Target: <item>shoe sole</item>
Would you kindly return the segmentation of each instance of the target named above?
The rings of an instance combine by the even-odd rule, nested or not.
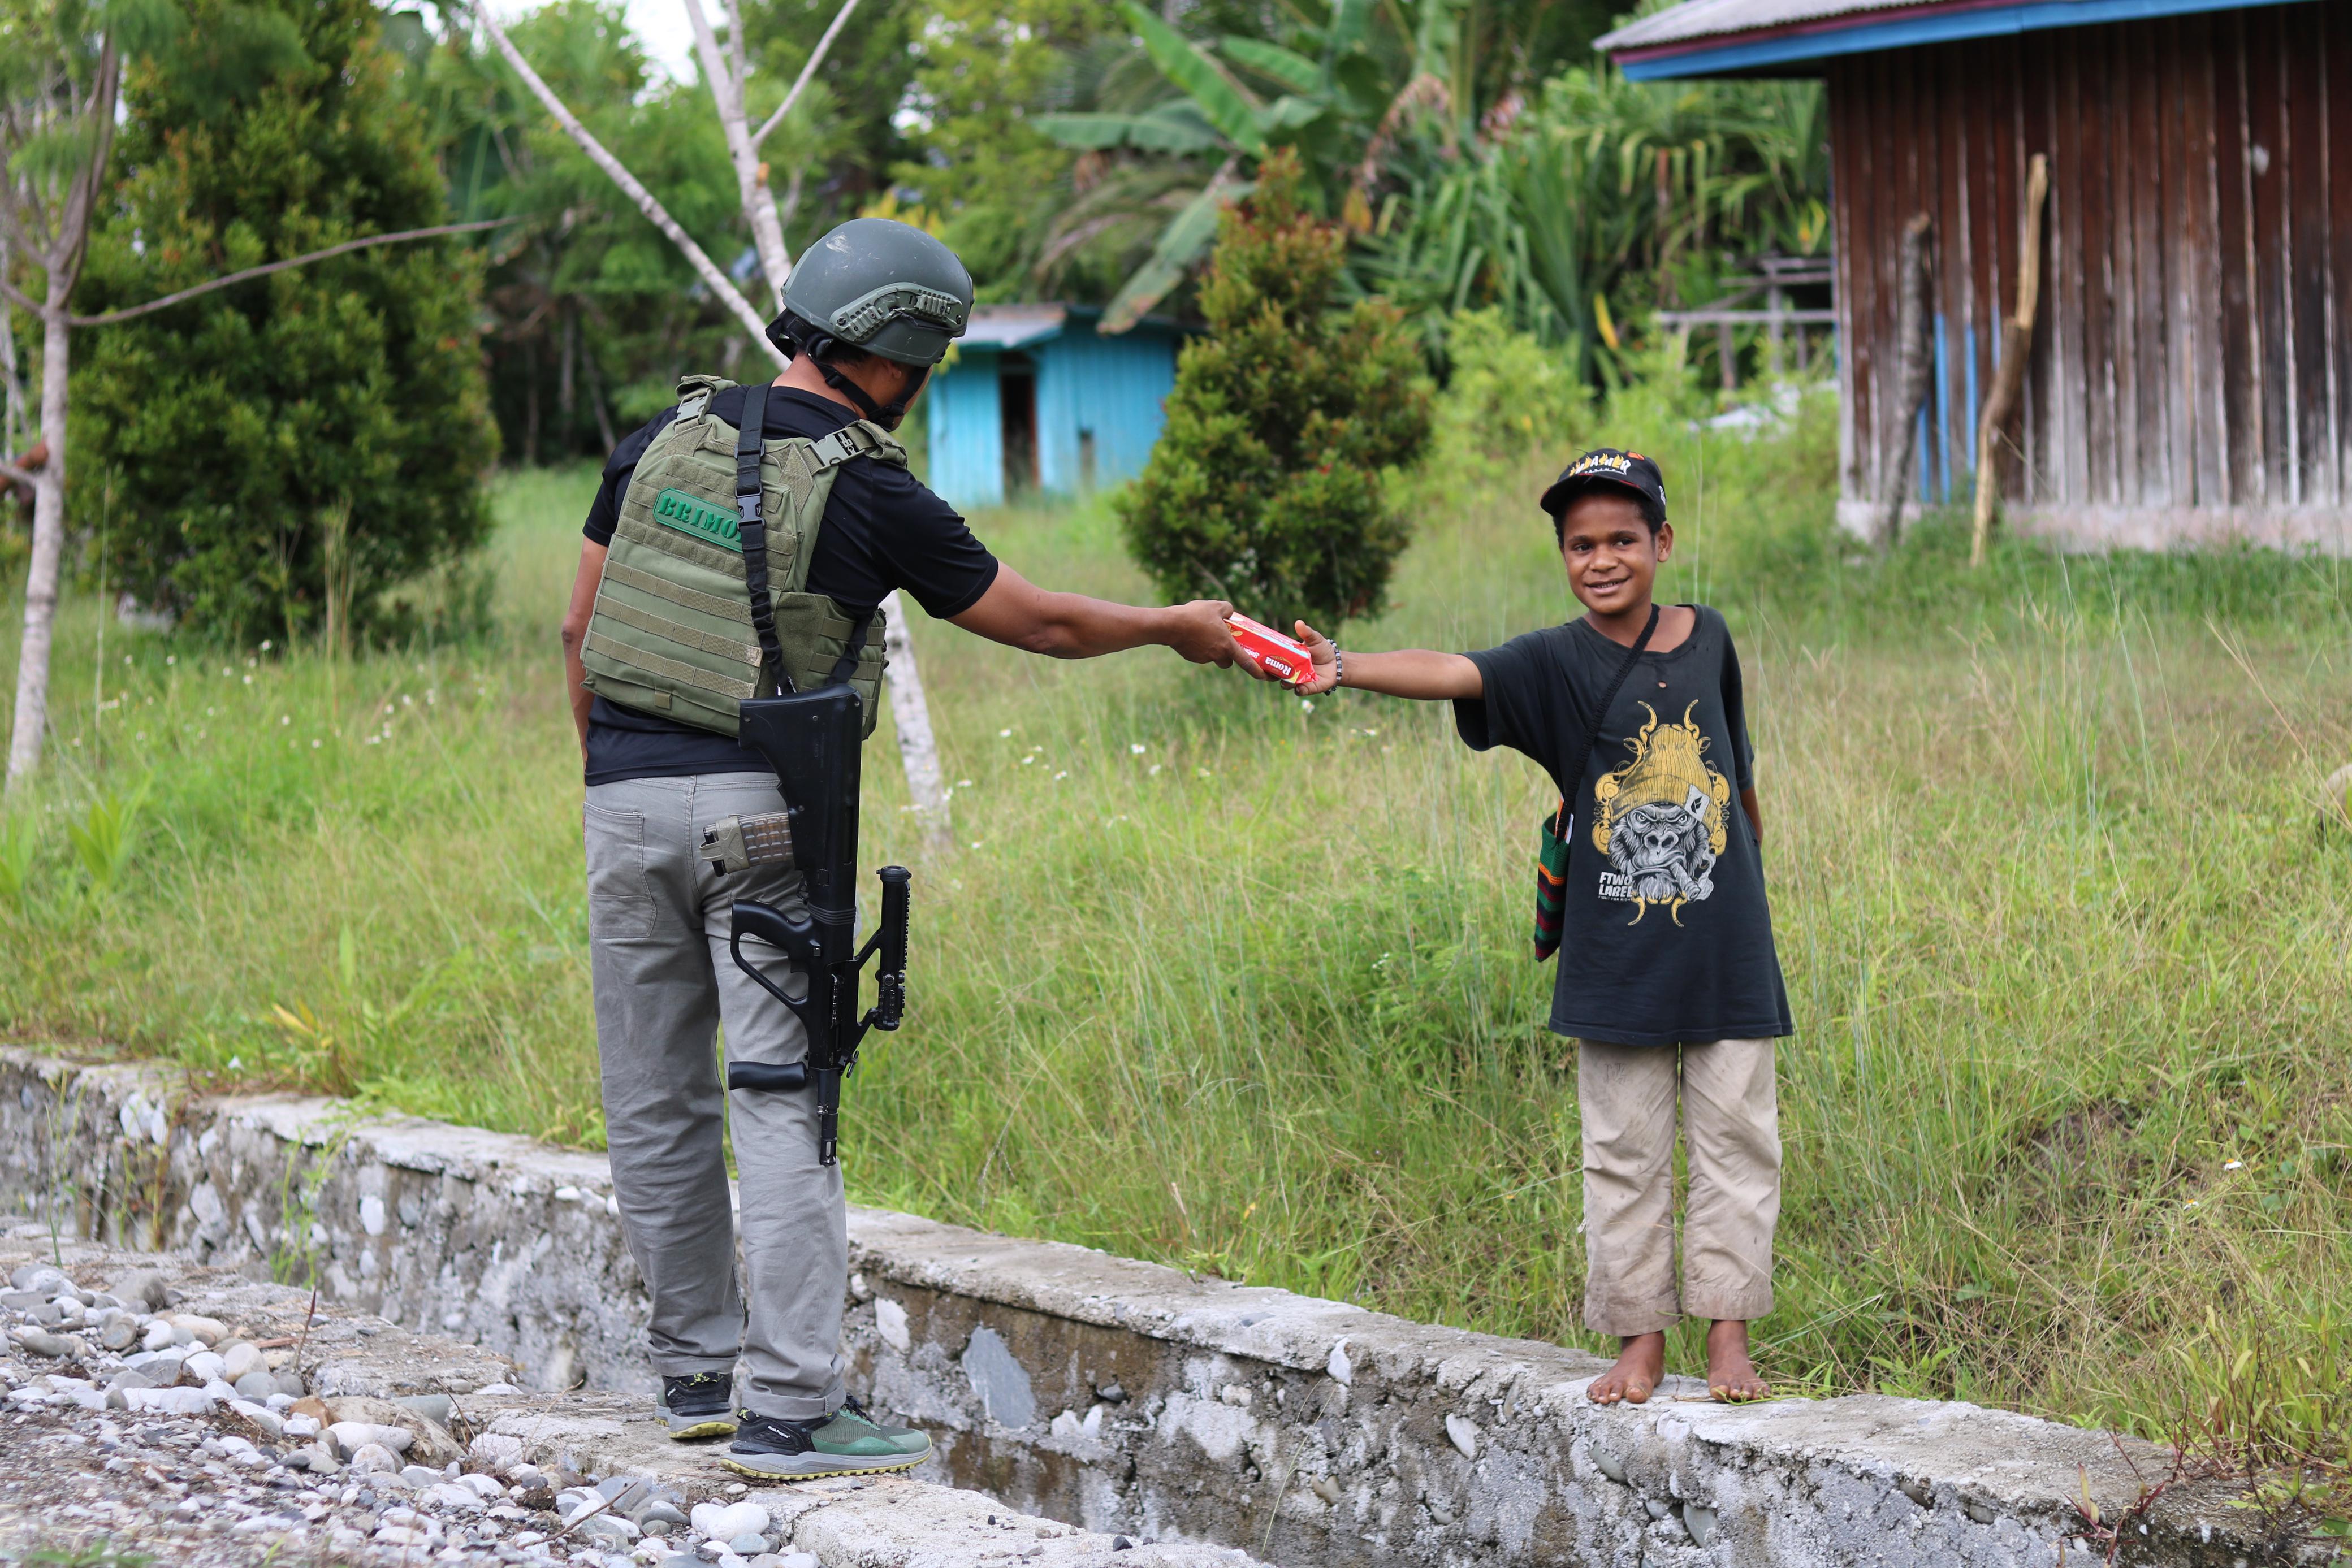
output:
[[[912,1469],[932,1457],[928,1448],[922,1454],[897,1457],[883,1462],[814,1454],[740,1457],[722,1454],[719,1460],[722,1467],[738,1474],[788,1483],[834,1478],[896,1473]],[[760,1458],[772,1459],[784,1465],[809,1468],[767,1469],[748,1460]]]
[[[667,1418],[670,1426],[670,1435],[673,1441],[683,1441],[732,1436],[738,1429],[738,1423],[730,1416],[719,1416],[699,1419],[683,1418],[673,1416]]]

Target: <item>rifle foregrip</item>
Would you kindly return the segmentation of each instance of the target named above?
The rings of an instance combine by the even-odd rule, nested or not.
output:
[[[897,1029],[903,1015],[909,926],[911,874],[906,867],[894,865],[882,868],[877,874],[884,887],[880,923],[875,1027],[889,1031]]]

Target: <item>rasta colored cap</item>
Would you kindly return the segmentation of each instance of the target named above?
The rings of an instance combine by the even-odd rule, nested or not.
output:
[[[1659,523],[1666,519],[1666,499],[1661,472],[1654,461],[1638,453],[1601,447],[1588,452],[1575,460],[1544,493],[1538,505],[1558,524],[1570,502],[1579,496],[1603,486],[1631,492],[1642,499],[1644,513]]]

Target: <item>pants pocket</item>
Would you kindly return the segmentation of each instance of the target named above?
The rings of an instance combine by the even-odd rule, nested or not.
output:
[[[646,866],[644,813],[588,803],[583,804],[583,832],[586,860],[591,941],[643,939],[654,935],[657,910]]]

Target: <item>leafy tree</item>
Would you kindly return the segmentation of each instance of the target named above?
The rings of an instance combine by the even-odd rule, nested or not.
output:
[[[118,477],[109,539],[110,577],[147,602],[238,638],[308,631],[335,609],[362,629],[386,615],[382,591],[461,555],[483,538],[490,522],[478,480],[495,453],[474,320],[479,272],[477,254],[447,240],[360,252],[221,291],[106,330],[75,382],[92,462]],[[116,149],[122,180],[76,298],[86,312],[141,302],[196,280],[355,237],[445,222],[446,197],[416,110],[401,99],[402,57],[380,42],[378,15],[367,0],[270,0],[299,46],[239,89],[226,92],[202,58],[149,61],[126,76],[127,120]],[[226,0],[192,0],[194,36],[205,38]],[[79,490],[76,507],[90,513],[100,487]]]
[[[1117,501],[1130,551],[1171,598],[1213,593],[1281,626],[1302,615],[1328,627],[1381,608],[1394,560],[1410,540],[1409,524],[1388,499],[1384,471],[1412,465],[1428,442],[1431,414],[1417,348],[1393,308],[1374,298],[1336,310],[1347,235],[1303,208],[1298,160],[1284,149],[1265,159],[1252,200],[1228,212],[1199,298],[1211,334],[1183,350],[1163,434],[1143,474]]]

